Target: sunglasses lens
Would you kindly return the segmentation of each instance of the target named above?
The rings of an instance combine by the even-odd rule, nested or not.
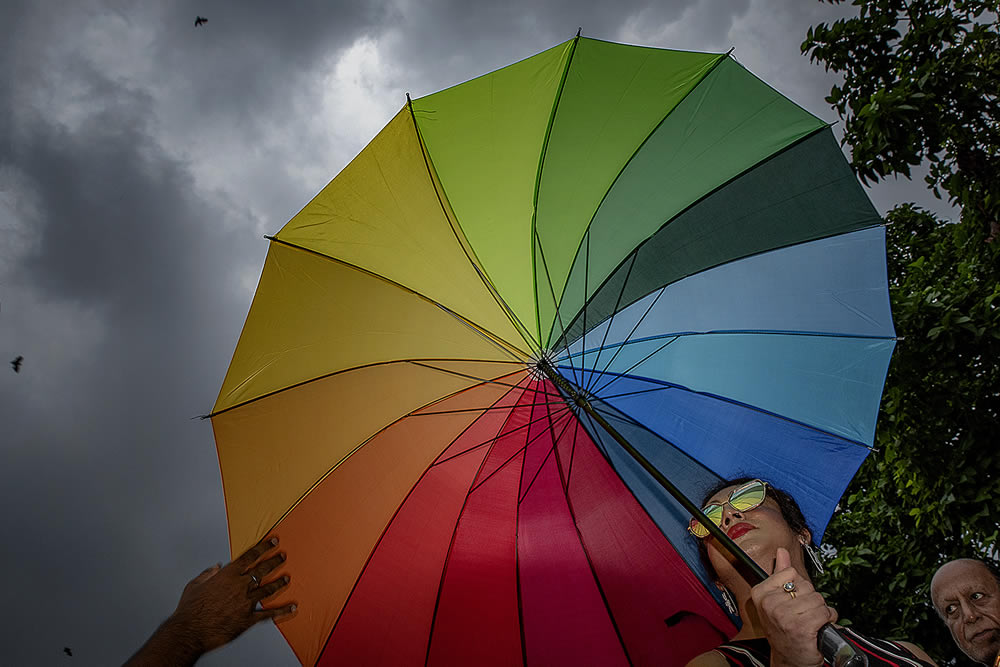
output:
[[[702,511],[711,521],[717,525],[721,524],[723,509],[721,505],[713,504],[703,508]],[[689,529],[696,537],[703,538],[709,535],[709,530],[696,520],[692,519]]]
[[[731,506],[738,511],[747,511],[758,507],[764,500],[766,487],[764,483],[759,481],[754,481],[735,491],[732,495],[730,501]]]

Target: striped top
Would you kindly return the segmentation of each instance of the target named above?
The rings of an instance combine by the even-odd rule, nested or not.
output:
[[[905,648],[894,642],[868,638],[848,628],[840,628],[846,638],[858,650],[867,655],[870,664],[874,667],[880,665],[891,665],[895,667],[931,667],[930,664],[918,658]],[[770,667],[770,646],[764,637],[747,640],[733,640],[716,648],[715,651],[721,654],[733,667]],[[829,665],[828,660],[824,665]]]

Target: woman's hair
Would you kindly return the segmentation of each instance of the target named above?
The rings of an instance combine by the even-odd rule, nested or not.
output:
[[[811,537],[812,533],[801,510],[795,500],[787,493],[775,487],[764,479],[767,486],[767,495],[775,500],[778,505],[783,518],[793,532],[800,535],[808,530]],[[711,497],[727,487],[742,485],[759,478],[753,477],[741,477],[729,480],[722,480],[708,490],[702,498],[702,507],[706,504]],[[705,539],[697,539],[700,560],[710,575],[715,575],[714,568],[709,559]],[[813,568],[812,561],[806,557],[805,561],[808,568]]]

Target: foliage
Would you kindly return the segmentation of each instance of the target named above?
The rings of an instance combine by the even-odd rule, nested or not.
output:
[[[911,205],[901,205],[887,215],[888,266],[894,319],[900,340],[888,375],[875,447],[848,490],[824,540],[837,551],[818,584],[841,614],[873,634],[913,640],[942,662],[959,657],[958,664],[973,664],[958,652],[929,602],[929,582],[938,565],[953,558],[995,556],[1000,520],[1000,449],[997,436],[1000,423],[1000,318],[1000,244],[983,244],[985,230],[945,223]]]
[[[948,224],[910,205],[899,206],[887,216],[888,267],[893,311],[900,339],[888,377],[880,414],[876,448],[852,483],[825,536],[835,553],[818,584],[841,613],[874,634],[914,640],[943,662],[967,665],[929,603],[929,581],[939,564],[960,556],[996,557],[1000,516],[993,504],[1000,498],[1000,453],[996,433],[1000,418],[1000,243],[987,243],[1000,237],[1000,45],[995,0],[853,0],[857,16],[810,28],[801,50],[844,78],[827,99],[845,122],[843,143],[850,148],[853,168],[866,183],[894,174],[910,175],[912,167],[927,163],[929,187],[961,208],[961,223]]]
[[[864,182],[874,181],[892,174],[910,175],[910,167],[929,162],[928,183],[940,198],[942,190],[952,203],[962,207],[962,223],[988,230],[989,240],[1000,236],[1000,75],[1000,46],[996,0],[853,0],[859,15],[829,24],[822,23],[810,29],[801,50],[844,78],[842,85],[834,85],[827,100],[845,121],[843,143],[852,149],[852,165]],[[838,5],[843,0],[825,0]]]

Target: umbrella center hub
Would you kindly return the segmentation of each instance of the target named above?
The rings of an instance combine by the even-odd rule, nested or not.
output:
[[[531,361],[528,366],[533,380],[540,381],[553,379],[555,371],[551,358],[548,353],[543,351],[540,357]]]
[[[539,380],[550,380],[566,393],[573,402],[579,407],[588,412],[591,412],[591,406],[585,395],[584,390],[575,386],[557,372],[554,367],[551,360],[548,356],[543,354],[541,358],[531,364],[531,372],[534,379]]]

